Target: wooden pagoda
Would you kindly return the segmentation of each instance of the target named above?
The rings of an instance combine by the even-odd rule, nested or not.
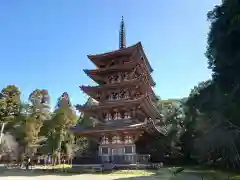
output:
[[[96,65],[97,69],[91,70],[84,70],[85,73],[99,85],[95,86],[81,86],[80,89],[98,102],[93,105],[88,106],[82,105],[76,105],[77,109],[82,113],[86,114],[94,120],[91,127],[83,127],[77,126],[72,129],[75,134],[79,136],[87,136],[97,139],[99,144],[99,152],[98,154],[102,162],[125,163],[137,163],[139,155],[136,154],[136,148],[135,143],[137,140],[145,131],[150,132],[157,131],[164,134],[163,127],[161,129],[162,117],[154,106],[154,102],[157,98],[152,89],[155,83],[151,76],[153,70],[144,52],[141,42],[138,43],[130,47],[126,47],[124,23],[122,18],[120,32],[120,39],[119,50],[97,55],[88,55],[88,58]]]

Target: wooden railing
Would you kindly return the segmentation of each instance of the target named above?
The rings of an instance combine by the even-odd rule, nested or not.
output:
[[[110,162],[118,164],[129,164],[144,163],[142,164],[148,163],[150,159],[150,155],[146,154],[136,154],[138,155],[132,154],[134,155],[128,154],[130,155],[122,155],[106,156],[99,156],[100,160],[102,163],[109,162]]]

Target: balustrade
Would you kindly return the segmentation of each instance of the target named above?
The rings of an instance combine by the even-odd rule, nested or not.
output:
[[[107,98],[107,100],[112,101],[121,100],[136,99],[140,98],[142,95],[143,94],[137,91],[135,91],[131,92],[132,97],[130,96],[130,92],[127,90],[120,90],[120,92],[114,92],[110,93],[110,94]]]
[[[121,144],[130,145],[134,143],[133,137],[128,135],[123,137],[117,136],[113,136],[113,138],[111,139],[107,138],[109,137],[103,136],[101,139],[101,143],[99,143],[103,145],[114,144]]]
[[[103,116],[105,121],[118,120],[127,120],[131,119],[133,114],[134,114],[134,111],[125,112],[127,111],[123,112],[115,112],[111,113],[111,112],[104,113],[104,114]]]
[[[105,136],[101,139],[101,144],[109,144],[109,138]]]
[[[130,80],[130,74],[127,72],[122,72],[124,73],[120,73],[113,75],[109,76],[108,78],[108,82],[111,84],[115,83],[119,83],[123,81],[127,81]]]
[[[127,92],[122,93],[114,92],[113,93],[112,92],[108,98],[108,100],[112,101],[115,100],[124,100],[129,99],[129,96]]]

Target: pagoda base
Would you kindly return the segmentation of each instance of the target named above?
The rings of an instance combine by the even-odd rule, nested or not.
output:
[[[100,145],[99,148],[99,161],[102,163],[124,164],[131,164],[142,163],[146,163],[149,161],[150,157],[150,155],[138,155],[136,152],[136,145],[134,144],[122,145],[112,144],[107,145]]]
[[[135,144],[105,144],[99,146],[99,152],[98,154],[100,158],[101,163],[108,163],[108,162],[116,164],[121,164],[128,163],[126,164],[132,163],[136,163],[137,161],[136,151],[136,147]]]
[[[99,156],[101,164],[102,163],[106,163],[121,164],[136,164],[138,159],[137,160],[137,156],[136,154],[132,154],[132,155],[106,155]]]
[[[149,154],[139,154],[134,153],[134,154],[117,155],[103,155],[99,156],[100,163],[105,163],[122,164],[147,164],[149,162],[150,156]]]
[[[117,165],[121,165],[140,164],[149,164],[150,155],[148,154],[134,154],[130,155],[126,154],[128,155],[113,155],[115,156],[109,155],[103,155],[97,156],[99,155],[88,157],[87,156],[81,157],[75,157],[73,160],[73,164],[84,165],[89,165],[89,166],[93,164],[100,164],[111,163]]]

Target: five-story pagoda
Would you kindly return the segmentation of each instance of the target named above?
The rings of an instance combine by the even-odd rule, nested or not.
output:
[[[155,84],[151,76],[152,69],[144,52],[140,42],[130,47],[126,47],[124,20],[122,18],[119,36],[119,50],[97,55],[88,55],[88,58],[96,65],[97,69],[91,70],[85,70],[83,71],[99,85],[95,86],[80,86],[81,90],[97,101],[96,105],[86,106],[77,105],[77,109],[82,113],[89,116],[94,119],[94,123],[89,127],[84,128],[79,126],[74,127],[73,131],[76,135],[92,137],[99,141],[99,150],[98,154],[102,162],[125,163],[136,163],[137,159],[135,141],[142,135],[144,131],[150,132],[157,131],[165,133],[159,129],[162,119],[162,118],[152,102],[156,100],[156,97],[152,89]]]

